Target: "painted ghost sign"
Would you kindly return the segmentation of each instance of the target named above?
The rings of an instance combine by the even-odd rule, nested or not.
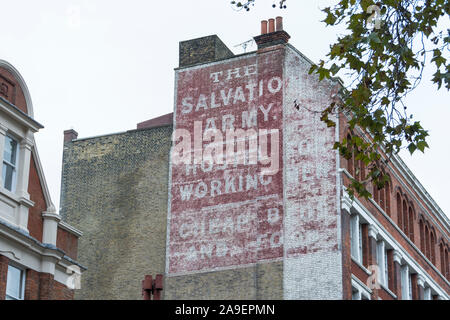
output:
[[[273,52],[264,54],[255,54],[229,60],[225,62],[179,70],[176,77],[176,99],[174,145],[172,150],[168,247],[168,274],[204,271],[253,263],[259,260],[279,258],[283,256],[283,237],[282,172],[280,168],[282,161],[282,103],[283,85],[281,56]]]
[[[335,264],[340,259],[337,253],[339,232],[337,210],[336,154],[333,148],[336,133],[319,119],[322,106],[329,104],[331,85],[319,83],[316,78],[308,75],[309,62],[300,59],[297,53],[289,49],[279,49],[263,53],[251,54],[215,63],[178,70],[176,77],[176,95],[175,126],[171,162],[170,201],[166,268],[169,275],[208,271],[251,264],[260,261],[284,259],[286,288],[300,269],[313,270],[319,261],[326,262],[330,253]],[[312,112],[295,109],[292,103],[296,100],[307,106]],[[295,280],[292,284],[293,298],[298,287]]]

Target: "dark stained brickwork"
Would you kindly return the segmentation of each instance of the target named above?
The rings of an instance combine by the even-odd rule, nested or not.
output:
[[[76,228],[84,231],[78,247],[78,261],[89,269],[82,276],[81,289],[75,291],[75,299],[141,299],[141,281],[146,274],[164,274],[168,193],[169,155],[171,144],[172,126],[130,131],[123,133],[66,142],[64,146],[61,199],[61,213],[65,220]]]
[[[187,275],[166,278],[165,285],[165,299],[184,300],[197,299],[201,300],[208,299],[228,300],[243,299],[256,300],[279,299],[283,299],[283,261],[278,262],[258,263],[246,268],[238,268],[227,270]]]
[[[213,35],[180,42],[179,45],[179,67],[183,67],[196,64],[202,63],[206,63],[215,61],[227,58],[233,57],[233,54],[229,48],[221,41],[217,35]]]

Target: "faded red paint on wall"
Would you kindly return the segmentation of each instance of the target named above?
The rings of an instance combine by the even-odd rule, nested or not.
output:
[[[279,129],[279,168],[277,174],[261,176],[261,168],[269,166],[260,164],[220,167],[216,165],[211,171],[206,164],[202,170],[201,165],[191,166],[183,164],[175,165],[172,161],[171,178],[171,196],[170,229],[168,249],[168,273],[179,273],[210,270],[224,267],[249,264],[261,260],[279,258],[283,256],[282,235],[283,230],[282,181],[282,97],[283,91],[282,68],[282,55],[277,51],[230,60],[226,62],[204,67],[178,71],[177,83],[176,129],[186,129],[194,136],[194,121],[202,121],[202,130],[209,128],[216,128],[223,132],[233,121],[233,128],[248,130],[254,123],[250,115],[256,115],[256,124],[253,129]],[[269,143],[269,151],[273,147]]]

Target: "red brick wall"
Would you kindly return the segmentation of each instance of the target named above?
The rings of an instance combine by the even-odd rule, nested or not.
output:
[[[69,232],[61,228],[58,228],[57,233],[57,244],[56,242],[57,247],[61,249],[71,258],[75,260],[77,259],[78,242],[78,238],[76,236]]]
[[[351,254],[350,226],[350,216],[344,212],[341,216],[342,243],[342,260],[343,270],[342,274],[343,282],[343,300],[352,300],[351,275],[351,267],[352,263]]]
[[[39,298],[39,272],[38,272],[34,270],[28,269],[26,270],[25,291],[25,300],[38,300]]]
[[[6,295],[6,289],[7,275],[9,259],[7,257],[0,255],[0,300],[4,300]]]
[[[66,287],[65,285],[55,281],[53,275],[46,273],[40,273],[30,269],[26,269],[25,292],[25,300],[72,300],[74,295],[72,290]]]
[[[74,290],[72,290],[66,287],[65,285],[55,281],[54,284],[53,288],[54,290],[53,296],[53,300],[73,300],[74,298]]]
[[[20,86],[10,72],[0,67],[0,86],[7,86],[7,97],[3,94],[0,87],[0,97],[4,98],[24,112],[27,113],[27,107],[25,97],[23,92]]]
[[[365,284],[366,284],[369,277],[369,275],[357,264],[353,261],[352,260],[351,269],[351,273],[353,274]],[[379,297],[384,300],[394,300],[394,297],[387,291],[382,287],[379,289],[373,289],[372,297],[370,298],[374,299],[378,299],[378,297]]]
[[[42,212],[46,210],[46,204],[42,188],[35,164],[33,155],[31,158],[30,165],[28,192],[30,195],[30,199],[36,204],[31,208],[29,209],[28,228],[31,236],[42,242],[43,228],[43,223]]]
[[[429,262],[422,257],[417,250],[408,243],[408,237],[404,235],[395,228],[394,224],[398,224],[398,220],[396,200],[396,192],[399,186],[404,194],[406,193],[410,202],[414,208],[415,213],[415,217],[413,221],[414,231],[414,238],[413,242],[420,251],[419,213],[423,212],[419,205],[411,196],[408,191],[412,193],[428,211],[428,207],[423,200],[403,178],[401,178],[402,182],[408,186],[408,190],[406,190],[391,172],[390,175],[391,179],[390,194],[390,217],[394,223],[392,224],[370,200],[359,199],[361,202],[371,213],[397,241],[426,271],[441,287],[450,292],[450,287],[445,283],[440,274],[433,270]],[[434,248],[436,257],[434,265],[438,270],[441,270],[438,242],[442,235],[436,225],[434,228],[436,235]],[[339,126],[341,139],[349,133],[348,126],[345,122],[344,117],[341,117]],[[341,168],[348,168],[348,160],[341,156]],[[345,175],[343,175],[343,184],[348,186],[351,180]],[[438,221],[433,212],[429,211],[427,213],[434,217],[435,221]],[[398,176],[403,177],[398,169],[394,169]],[[447,231],[447,228],[438,222],[441,228]],[[371,185],[368,190],[372,192]]]

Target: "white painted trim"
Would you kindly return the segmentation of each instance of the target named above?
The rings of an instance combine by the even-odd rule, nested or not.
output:
[[[358,261],[352,256],[351,258],[353,262],[359,266],[367,275],[371,276],[372,274],[369,270]]]
[[[450,282],[443,276],[441,272],[424,254],[414,243],[409,237],[405,235],[405,234],[392,219],[389,215],[376,204],[376,202],[371,199],[372,203],[374,204],[378,207],[380,211],[384,216],[392,225],[403,237],[409,244],[424,260],[428,262],[429,266],[435,270],[441,277],[443,279],[450,285]],[[350,198],[346,192],[345,192],[346,196],[344,197],[343,201],[352,203]],[[361,208],[362,207],[363,207],[359,200],[355,199]],[[368,210],[364,207],[365,211],[369,212],[369,210]],[[343,186],[344,190],[345,191],[345,186]]]
[[[3,224],[0,224],[0,247],[7,249],[1,251],[1,254],[6,256],[13,262],[25,268],[34,270],[38,272],[45,272],[55,274],[58,270],[57,266],[65,270],[75,263],[70,258],[64,255],[64,252],[54,246],[50,247],[43,244],[38,241],[27,236]],[[54,279],[66,285],[66,283],[58,280],[58,279],[67,278],[68,275],[59,275],[57,280],[56,276]],[[83,271],[87,269],[80,265],[80,270]]]
[[[423,276],[419,274],[417,276],[417,285],[423,287],[424,287],[425,283],[425,280]]]
[[[373,225],[369,225],[368,228],[368,236],[374,238],[376,241],[377,239],[378,232],[377,230]]]
[[[78,237],[82,237],[83,233],[83,232],[70,225],[64,221],[61,220],[58,225],[58,227],[75,235]]]
[[[401,253],[397,250],[394,250],[393,253],[393,261],[399,263],[401,266],[402,262],[402,257]]]
[[[370,300],[371,298],[372,290],[368,287],[358,278],[354,275],[352,273],[351,278],[351,286],[358,290],[360,294],[365,296],[366,298]]]
[[[379,236],[391,247],[399,252],[404,262],[411,266],[414,271],[423,276],[426,282],[433,290],[446,299],[450,300],[450,295],[436,283],[434,279],[429,276],[428,274],[411,256],[397,241],[390,233],[388,233],[382,224],[372,216],[372,215],[356,198],[353,202],[353,209],[366,220],[369,224],[373,224],[378,230]],[[349,197],[348,193],[344,189],[343,193],[343,197]],[[438,273],[444,281],[450,285],[447,279],[443,278],[441,274]]]
[[[409,179],[412,183],[414,189],[418,189],[418,193],[424,197],[424,199],[428,201],[431,211],[439,213],[438,219],[444,219],[443,224],[447,224],[447,227],[450,228],[450,220],[448,217],[437,204],[431,196],[426,190],[420,182],[414,175],[406,165],[403,161],[399,155],[393,155],[393,158],[397,165],[397,166],[403,170],[399,170],[406,176],[407,180]]]
[[[385,285],[381,283],[380,282],[380,286],[390,295],[395,299],[397,299],[397,295],[390,290],[387,285]]]
[[[450,240],[447,233],[442,230],[440,226],[436,223],[435,219],[430,215],[429,211],[435,213],[439,221],[450,229],[450,220],[444,213],[418,180],[401,159],[399,155],[393,154],[391,158],[394,160],[387,163],[391,173],[396,177],[399,182],[420,207],[446,238],[449,242]],[[410,188],[422,197],[424,201],[429,208],[429,210],[427,210],[413,193]],[[357,127],[356,128],[361,136],[368,142],[369,141],[366,135],[361,128]],[[391,164],[393,164],[403,177],[408,183],[408,185],[404,182],[393,168]],[[384,151],[383,146],[379,146],[383,153]],[[384,159],[387,159],[383,156]]]
[[[3,68],[10,72],[14,77],[20,86],[23,92],[27,106],[28,114],[32,119],[34,117],[33,106],[31,96],[28,88],[23,78],[19,72],[13,65],[8,62],[4,60],[0,59],[0,68]]]
[[[16,122],[34,132],[36,132],[43,127],[42,125],[24,113],[16,107],[8,102],[8,101],[1,98],[0,101],[0,111],[1,111]]]

